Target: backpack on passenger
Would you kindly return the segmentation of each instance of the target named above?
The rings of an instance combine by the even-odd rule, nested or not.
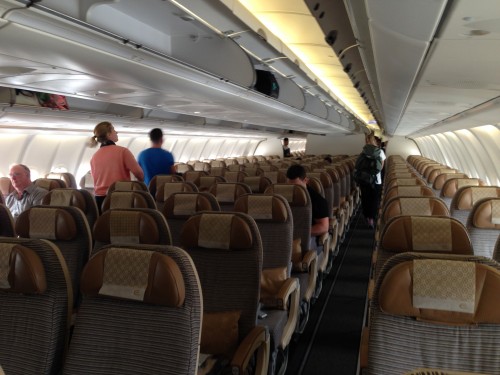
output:
[[[374,186],[376,182],[376,177],[378,173],[382,171],[382,161],[380,155],[381,149],[374,145],[370,144],[366,144],[363,148],[362,153],[358,157],[355,164],[354,175],[354,180],[360,185],[367,185]]]

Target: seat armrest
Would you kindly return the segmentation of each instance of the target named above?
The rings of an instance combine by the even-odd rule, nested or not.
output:
[[[362,331],[360,347],[359,360],[361,370],[362,369],[367,368],[368,364],[368,358],[369,336],[369,329],[368,327],[364,327]]]
[[[284,302],[289,300],[288,307],[288,311],[289,311],[287,323],[283,329],[283,333],[280,342],[280,346],[283,350],[288,346],[291,340],[292,336],[296,329],[298,324],[299,318],[300,289],[300,284],[298,278],[289,278],[286,282],[286,289],[284,286],[280,291],[280,295],[282,291],[285,293],[283,297]]]
[[[280,287],[279,291],[273,296],[260,301],[263,303],[265,309],[272,309],[287,310],[289,305],[288,301],[292,293],[297,289],[298,285],[298,280],[295,278],[289,278],[284,280]]]
[[[269,360],[270,344],[270,337],[266,327],[260,326],[255,326],[244,339],[240,344],[232,359],[231,363],[232,375],[241,375],[245,374],[249,362],[255,354],[256,356],[256,362],[255,375],[263,375],[267,374]]]

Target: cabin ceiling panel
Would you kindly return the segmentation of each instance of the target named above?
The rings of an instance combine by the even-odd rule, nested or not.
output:
[[[23,61],[36,60],[43,64],[66,69],[84,75],[94,82],[112,82],[110,89],[137,88],[138,95],[127,94],[118,98],[107,98],[121,104],[155,109],[159,104],[158,97],[168,104],[168,99],[188,101],[190,112],[200,103],[210,104],[218,107],[226,120],[232,120],[231,114],[237,113],[249,122],[265,126],[271,124],[279,131],[286,129],[301,130],[306,126],[309,131],[319,133],[345,131],[341,128],[318,117],[308,115],[273,100],[266,99],[264,95],[224,82],[213,76],[200,74],[190,69],[167,60],[161,60],[141,51],[134,50],[126,46],[120,46],[107,41],[101,41],[100,45],[103,51],[56,37],[18,25],[11,24],[0,30],[0,53],[10,55],[10,59],[19,59]],[[54,90],[49,79],[46,85],[40,83],[30,89],[48,92],[56,92],[71,96],[76,94],[70,83]],[[40,37],[44,38],[43,48],[36,40]],[[105,49],[109,46],[113,53],[120,56],[112,56]],[[172,110],[182,112],[182,108],[171,105]],[[69,39],[76,34],[73,30],[66,35]],[[10,44],[13,39],[18,43],[12,49]],[[171,110],[166,104],[162,109]],[[143,95],[144,92],[156,95]],[[89,40],[93,38],[83,38]]]

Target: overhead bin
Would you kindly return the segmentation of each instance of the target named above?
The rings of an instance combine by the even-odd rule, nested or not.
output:
[[[328,111],[327,107],[324,102],[323,102],[318,98],[312,95],[306,93],[305,97],[306,101],[306,104],[304,108],[304,111],[324,119],[328,119]]]

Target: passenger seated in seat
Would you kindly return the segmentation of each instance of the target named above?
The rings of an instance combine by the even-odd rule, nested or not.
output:
[[[41,204],[44,197],[50,191],[34,185],[31,179],[30,170],[26,165],[20,164],[11,166],[9,174],[12,184],[15,190],[8,195],[5,200],[6,205],[10,210],[15,220],[23,211],[24,211],[33,206]]]
[[[286,174],[289,183],[296,184],[305,187],[310,195],[312,208],[311,239],[310,249],[313,249],[319,252],[323,251],[322,246],[319,241],[322,234],[328,233],[329,225],[328,208],[326,199],[324,198],[318,193],[307,185],[308,179],[306,175],[306,171],[303,166],[297,164],[289,167]]]
[[[140,181],[143,181],[144,177],[143,171],[133,155],[127,148],[118,146],[114,143],[118,141],[118,134],[110,122],[105,121],[97,124],[94,130],[94,136],[90,138],[88,146],[95,147],[99,143],[101,144],[100,148],[92,157],[90,162],[91,168],[91,173],[94,180],[94,188],[95,198],[100,212],[101,206],[107,193],[108,188],[113,182],[120,181],[130,181],[130,172]]]

